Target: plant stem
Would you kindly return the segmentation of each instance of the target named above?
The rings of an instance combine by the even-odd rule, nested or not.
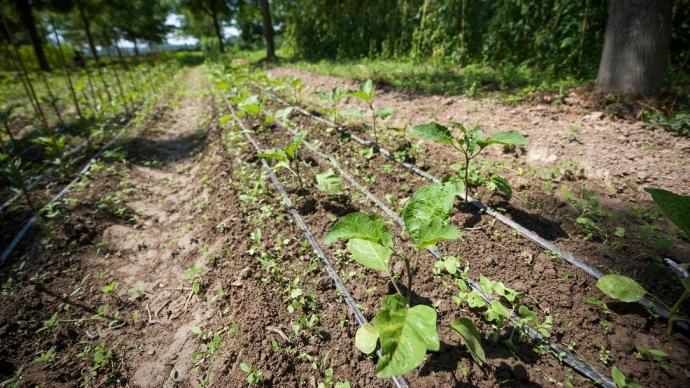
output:
[[[464,152],[465,158],[465,172],[464,176],[465,188],[465,202],[468,203],[469,201],[469,172],[470,160],[469,156],[466,151]]]
[[[408,307],[409,307],[411,303],[412,291],[412,282],[413,276],[412,269],[411,267],[409,258],[407,256],[403,256],[404,262],[405,262],[408,281],[407,288],[407,303]]]
[[[684,289],[684,291],[671,308],[670,311],[672,316],[669,316],[667,327],[667,332],[670,336],[673,326],[675,320],[673,316],[677,314],[680,309],[681,304],[690,296],[690,289]]]
[[[303,191],[304,189],[303,181],[301,177],[299,165],[299,159],[297,155],[294,161],[295,169],[295,175],[297,176],[299,183],[300,187],[300,191]]]
[[[398,294],[400,294],[402,297],[403,294],[399,288],[396,282],[396,280],[390,272],[387,272],[387,274],[389,277],[392,283]]]
[[[373,104],[369,104],[370,109],[372,112],[373,124],[373,128],[375,139],[376,146],[378,146],[379,142],[378,137],[376,123],[376,112],[374,109]]]

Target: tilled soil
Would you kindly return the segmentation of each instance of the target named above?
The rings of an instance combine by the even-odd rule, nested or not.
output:
[[[388,386],[374,377],[374,366],[355,350],[352,339],[356,325],[277,197],[267,194],[257,165],[253,163],[253,153],[244,142],[221,133],[216,125],[219,109],[205,79],[204,68],[195,68],[185,75],[177,93],[165,97],[158,108],[159,115],[145,120],[139,132],[121,144],[120,153],[124,158],[102,162],[73,197],[77,202],[67,207],[63,216],[44,222],[29,235],[19,257],[15,257],[2,271],[2,304],[0,308],[0,380],[15,379],[24,385],[63,386],[90,385],[165,386],[241,386],[247,382],[249,367],[261,372],[260,381],[269,386],[315,386],[320,382],[350,381],[353,386]],[[288,312],[290,291],[300,288],[310,303]],[[292,329],[302,315],[313,317],[311,328]]]
[[[509,287],[524,292],[523,303],[543,316],[549,314],[555,318],[552,340],[564,345],[606,374],[614,364],[635,381],[672,386],[688,378],[687,348],[690,342],[681,334],[666,335],[664,322],[652,321],[640,306],[608,303],[612,311],[608,316],[598,307],[585,303],[590,297],[603,298],[590,276],[561,261],[553,259],[538,246],[519,236],[503,225],[460,206],[451,219],[451,224],[463,226],[464,240],[442,244],[443,252],[459,256],[463,262],[469,263],[471,277],[477,279],[482,275],[503,282]],[[300,115],[292,115],[294,127],[308,131],[308,139],[322,145],[322,151],[335,156],[343,166],[382,201],[391,200],[393,209],[419,187],[429,183],[381,156],[368,160],[361,153],[361,146],[340,136],[337,132]],[[473,313],[454,305],[451,299],[454,290],[444,286],[444,280],[431,275],[434,259],[425,253],[419,265],[420,271],[416,283],[420,289],[415,290],[420,302],[439,302],[442,342],[453,345],[432,356],[422,368],[419,375],[410,377],[411,382],[424,386],[452,384],[454,377],[444,375],[436,369],[433,377],[426,376],[423,371],[432,368],[455,371],[459,358],[471,368],[467,353],[457,345],[457,337],[447,329],[447,324],[459,316],[470,315],[487,338],[493,330]],[[526,383],[549,384],[570,379],[571,372],[559,364],[551,354],[540,356],[525,343],[521,347],[518,357],[513,357],[505,347],[494,345],[489,349],[492,376],[477,366],[469,376],[471,383],[496,385],[501,381],[510,380],[515,384]],[[335,205],[332,199],[313,189],[308,196],[292,198],[300,207],[317,236],[324,236],[336,218],[354,210],[382,212],[351,191],[354,204],[343,210]],[[371,271],[363,271],[355,264],[338,267],[340,273],[365,273],[351,279],[348,285],[359,302],[372,309],[377,309],[379,299],[389,291],[381,285],[387,281]],[[289,141],[291,135],[277,126],[257,136],[264,147],[282,146]],[[663,349],[669,355],[665,369],[653,361],[636,354],[636,347]],[[308,171],[312,174],[330,168],[327,162],[304,150],[304,159],[317,165]],[[266,110],[276,109],[282,106],[269,103]],[[337,255],[337,246],[327,252]],[[578,375],[574,381],[584,384]],[[605,326],[608,321],[614,322],[610,328]],[[307,176],[304,181],[310,182],[313,177]],[[402,231],[392,226],[399,236]],[[447,351],[455,348],[452,357]]]
[[[390,386],[392,382],[375,378],[375,361],[354,349],[354,335],[357,325],[267,178],[261,174],[261,164],[237,127],[221,128],[215,123],[226,110],[223,102],[210,89],[203,66],[184,73],[177,91],[167,95],[133,134],[92,170],[89,178],[68,196],[76,201],[65,205],[61,214],[31,231],[21,249],[1,271],[0,339],[0,381],[15,379],[24,385],[241,386],[254,377],[269,386],[329,386],[346,381],[355,387]],[[482,274],[524,293],[520,301],[541,316],[552,315],[555,321],[551,339],[568,347],[607,375],[614,364],[632,380],[651,386],[681,386],[688,378],[688,339],[681,334],[666,335],[664,322],[651,320],[639,307],[609,303],[610,314],[584,301],[591,296],[602,298],[591,278],[547,254],[507,228],[458,204],[450,223],[462,227],[463,240],[439,245],[443,253],[458,255],[475,280]],[[586,380],[516,333],[513,339],[517,352],[488,339],[493,329],[478,312],[452,302],[457,289],[449,275],[432,275],[434,259],[426,253],[419,256],[413,303],[438,304],[441,351],[431,354],[421,366],[404,377],[414,386],[549,386],[558,384],[589,385]],[[343,167],[376,196],[399,212],[401,201],[427,182],[380,156],[363,158],[360,146],[301,116],[291,119],[308,132],[308,140],[319,140],[323,151],[338,157]],[[320,240],[338,218],[355,210],[381,213],[364,196],[349,188],[345,196],[329,196],[315,190],[299,191],[295,179],[284,171],[278,174],[305,221]],[[352,262],[341,243],[323,247],[368,319],[374,316],[382,296],[394,292],[389,280]],[[469,317],[479,328],[489,363],[482,368],[474,363],[447,324],[460,317]],[[279,127],[262,128],[257,121],[246,120],[263,147],[284,145],[291,136]],[[313,165],[305,170],[305,182],[312,182],[313,174],[330,168],[327,162],[304,149],[302,157]],[[669,355],[660,363],[635,352],[637,346],[661,349]],[[404,268],[394,264],[394,271],[404,277]],[[400,236],[400,228],[390,223],[391,231]],[[667,300],[672,293],[658,290]]]

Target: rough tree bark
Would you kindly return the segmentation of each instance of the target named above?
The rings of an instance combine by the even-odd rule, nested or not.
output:
[[[264,36],[266,43],[266,60],[269,62],[273,62],[276,60],[274,40],[274,32],[272,19],[271,14],[269,0],[260,0],[261,9],[263,17],[263,24]]]
[[[649,95],[657,91],[661,83],[667,60],[671,32],[672,0],[611,0],[610,5],[602,55],[596,83],[597,90],[608,93],[636,95]]]
[[[42,43],[36,28],[36,23],[28,0],[15,0],[15,4],[19,13],[34,51],[41,70],[46,71],[50,71],[50,67],[42,47]]]
[[[85,12],[83,4],[81,0],[76,2],[80,17],[82,21],[84,28],[85,34],[87,38],[90,49],[96,63],[99,63],[99,57],[90,28],[90,24]]]

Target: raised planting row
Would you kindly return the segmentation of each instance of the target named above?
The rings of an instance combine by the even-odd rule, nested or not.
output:
[[[72,195],[77,203],[64,207],[63,215],[49,221],[51,228],[43,233],[31,232],[37,247],[3,269],[0,311],[0,336],[5,346],[1,355],[0,381],[17,385],[153,386],[312,386],[317,387],[390,386],[388,381],[375,379],[372,364],[358,361],[358,353],[350,343],[357,325],[305,240],[253,159],[255,152],[239,131],[218,129],[213,95],[200,97],[204,85],[201,68],[183,84],[195,94],[179,98],[168,94],[142,128],[124,141],[118,157],[104,161]],[[119,198],[106,208],[98,205],[105,196]],[[147,163],[156,157],[158,164]]]
[[[501,191],[506,200],[510,200],[513,192],[507,179],[495,173],[485,178],[476,175],[476,167],[471,163],[488,145],[497,144],[512,147],[526,142],[525,138],[513,131],[500,132],[486,138],[478,127],[469,130],[459,123],[453,123],[461,132],[461,138],[455,138],[448,128],[434,122],[414,126],[411,130],[413,135],[442,144],[450,145],[464,156],[464,167],[452,166],[461,173],[457,176],[445,175],[443,181],[451,182],[465,192],[463,198],[472,205],[495,218],[545,248],[550,254],[554,254],[597,279],[606,276],[603,272],[570,253],[561,249],[539,234],[473,198],[468,195],[469,186],[481,181],[488,189]],[[631,264],[626,256],[621,265],[619,260],[613,262],[617,270],[621,269],[636,277],[640,277],[652,292],[648,293],[632,279],[618,276],[614,273],[602,280],[602,287],[608,283],[610,289],[624,288],[631,295],[613,294],[609,295],[625,302],[638,302],[665,318],[674,317],[668,321],[669,332],[674,323],[686,332],[690,330],[687,319],[683,314],[678,315],[690,295],[690,282],[687,278],[687,263],[680,266],[669,258],[655,262],[644,261]],[[331,126],[365,147],[363,154],[368,157],[373,157],[375,149],[390,159],[399,163],[415,173],[433,182],[441,182],[439,178],[407,161],[410,157],[405,149],[391,153],[374,141],[369,141],[332,122],[314,115],[300,108],[294,108],[300,113]],[[690,221],[684,216],[690,206],[690,197],[678,195],[662,189],[646,188],[656,203],[682,233],[685,240],[689,238]],[[382,110],[373,109],[373,85],[366,82],[358,91],[351,91],[352,95],[369,101],[374,123],[377,116]],[[576,222],[591,230],[603,231],[591,220],[583,215],[588,211],[584,211]],[[540,227],[541,234],[550,236],[552,231]],[[504,211],[504,207],[512,208],[504,200],[498,207]],[[617,226],[616,233],[623,237],[625,230]],[[660,233],[659,241],[673,242]],[[524,212],[517,208],[518,219],[524,218]],[[585,206],[600,207],[595,198],[593,203]],[[300,84],[292,80],[287,84],[293,87]],[[641,276],[636,273],[640,267],[645,268]],[[628,248],[615,242],[611,246]],[[287,104],[284,100],[277,98],[282,104]],[[664,279],[672,281],[659,281],[659,277]],[[550,228],[559,228],[554,224]],[[640,260],[642,254],[635,257]],[[611,257],[607,252],[604,257]],[[473,177],[468,174],[473,171]],[[651,229],[659,227],[652,225]]]
[[[70,199],[62,197],[87,174],[97,159],[102,157],[109,158],[118,154],[108,149],[132,128],[137,126],[152,113],[152,109],[174,83],[169,80],[154,87],[161,94],[147,93],[149,97],[142,101],[140,106],[135,115],[121,127],[108,128],[107,132],[102,131],[103,128],[96,128],[88,137],[87,153],[71,159],[58,158],[60,173],[56,178],[50,181],[50,170],[43,174],[42,178],[31,179],[26,177],[26,172],[22,168],[21,159],[8,161],[7,176],[26,200],[28,207],[16,207],[8,206],[8,211],[1,213],[2,218],[15,221],[3,223],[1,241],[3,248],[0,258],[0,266],[14,253],[27,232],[41,216],[50,219],[60,216],[63,207],[70,205]],[[157,72],[157,76],[153,80],[159,81],[171,76],[177,72],[177,68],[170,67],[161,69]],[[79,165],[89,154],[93,155],[83,166]],[[38,186],[39,183],[46,183],[37,190],[32,190],[33,186]],[[102,143],[96,148],[96,143]],[[152,89],[155,85],[149,85]]]
[[[423,301],[422,296],[431,300],[425,304],[437,307],[442,340],[455,343],[460,339],[448,326],[465,311],[472,311],[470,317],[477,327],[484,345],[511,354],[511,349],[523,357],[532,356],[535,363],[554,363],[548,368],[519,365],[514,368],[497,367],[491,357],[486,357],[492,371],[503,373],[513,379],[525,378],[520,369],[526,369],[528,379],[544,378],[540,370],[560,381],[567,381],[572,373],[560,366],[556,358],[537,356],[546,349],[526,342],[500,314],[513,312],[523,320],[521,324],[541,329],[554,341],[575,352],[620,384],[620,369],[632,380],[645,382],[676,381],[686,374],[685,350],[686,338],[678,334],[666,335],[664,322],[649,320],[646,311],[622,305],[605,306],[592,278],[561,261],[548,256],[537,246],[519,237],[503,225],[484,220],[470,228],[463,229],[461,240],[437,243],[443,252],[454,254],[437,259],[430,255],[421,254],[418,262],[409,273],[422,281],[413,298],[415,302]],[[359,147],[323,126],[298,115],[289,118],[296,127],[307,131],[307,140],[321,144],[323,152],[336,156],[342,166],[363,183],[375,197],[388,202],[402,215],[407,205],[403,200],[428,183],[386,159],[361,155]],[[290,156],[292,133],[279,133],[271,123],[289,116],[267,99],[253,97],[235,89],[237,106],[249,114],[254,112],[262,117],[250,117],[259,143],[267,150],[264,156],[281,159],[278,165],[285,165],[296,174],[305,174],[294,183],[326,189],[339,178],[317,160],[319,155],[308,158]],[[358,211],[367,214],[383,212],[368,201],[353,205],[358,196],[350,192],[350,205],[333,216],[332,196],[309,189],[309,194],[296,192],[293,201],[301,211],[308,225],[323,237],[340,217]],[[390,292],[397,292],[395,285],[405,297],[407,267],[402,259],[391,271],[394,276],[406,275],[383,290],[374,289],[377,276],[365,276],[361,269],[351,263],[345,268],[336,267],[341,274],[358,273],[364,278],[351,285],[355,299],[365,298],[364,305],[371,309],[378,309],[379,301]],[[468,278],[481,278],[480,287],[503,302],[503,312],[497,304],[482,304],[471,289],[465,289]],[[426,363],[435,364],[440,356],[456,366],[466,348],[459,348],[453,359],[442,343],[439,355],[434,352]],[[461,225],[480,214],[455,214],[450,215],[449,225]],[[464,366],[473,372],[469,376],[473,378],[487,371],[468,362]],[[406,232],[394,224],[386,226],[393,236],[403,237]],[[391,249],[388,245],[372,238],[361,239]],[[414,385],[419,377],[414,370],[407,376]],[[542,280],[534,279],[533,270],[539,271]],[[413,253],[404,247],[401,256]],[[465,263],[469,263],[467,272],[461,271]],[[665,346],[662,350],[649,343]],[[458,237],[442,228],[451,237]],[[240,77],[230,77],[234,83]],[[361,282],[370,287],[362,289]],[[330,248],[325,253],[332,255]]]
[[[2,171],[0,179],[4,187],[0,192],[0,198],[3,202],[1,211],[12,205],[18,197],[15,192],[19,192],[28,206],[33,205],[29,193],[36,181],[56,171],[64,176],[68,175],[72,166],[76,162],[72,156],[85,149],[90,153],[93,147],[124,121],[136,115],[146,101],[154,98],[161,80],[167,79],[178,67],[173,65],[164,65],[156,67],[143,65],[134,71],[134,76],[141,77],[145,82],[134,82],[126,88],[128,107],[113,105],[111,110],[92,112],[75,117],[72,121],[54,128],[44,128],[37,124],[23,123],[21,119],[22,113],[18,111],[16,103],[9,101],[3,106],[0,115],[2,126],[0,130],[0,167]]]

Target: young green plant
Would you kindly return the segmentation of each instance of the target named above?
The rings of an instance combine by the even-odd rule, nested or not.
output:
[[[457,193],[451,185],[440,183],[422,187],[408,200],[402,212],[406,237],[396,241],[380,215],[357,212],[348,214],[337,222],[323,239],[328,244],[341,240],[347,240],[347,248],[355,261],[366,267],[387,274],[397,292],[383,297],[381,309],[371,322],[358,329],[355,340],[356,348],[367,354],[372,353],[380,340],[381,356],[377,364],[377,376],[383,378],[402,375],[417,367],[423,361],[427,351],[437,351],[440,345],[436,324],[436,312],[432,307],[423,305],[411,306],[413,281],[420,251],[441,241],[457,239],[461,236],[459,230],[446,224]],[[407,288],[404,296],[390,270],[390,262],[393,257],[404,262],[407,278]],[[411,252],[417,257],[413,265]]]
[[[339,86],[337,86],[332,89],[330,93],[322,92],[321,91],[316,93],[317,96],[324,101],[329,104],[329,108],[333,122],[338,126],[337,120],[339,115],[338,106],[343,97],[345,97],[347,93],[345,89]]]
[[[347,93],[350,96],[357,98],[366,103],[372,115],[372,125],[376,144],[378,147],[379,141],[376,120],[377,118],[384,119],[388,117],[392,114],[392,110],[389,108],[383,108],[377,109],[374,107],[375,89],[372,80],[368,80],[359,86],[359,90],[352,90]]]
[[[288,170],[297,177],[300,186],[300,190],[304,190],[304,186],[299,167],[300,166],[299,151],[306,136],[306,132],[300,132],[293,137],[293,139],[282,149],[277,148],[269,149],[257,154],[258,157],[278,161],[274,166],[275,169],[284,168]]]
[[[526,145],[527,141],[523,135],[515,131],[498,132],[486,138],[480,126],[476,126],[471,129],[466,128],[463,124],[456,122],[451,122],[452,126],[460,130],[463,137],[455,137],[449,128],[433,121],[423,124],[415,125],[411,130],[412,134],[422,139],[435,142],[439,144],[446,144],[450,145],[462,155],[464,160],[462,183],[464,185],[465,197],[465,201],[469,201],[469,174],[472,160],[478,156],[486,147],[495,144],[507,146]],[[496,187],[509,197],[512,195],[512,190],[506,179],[494,173],[492,180]]]

